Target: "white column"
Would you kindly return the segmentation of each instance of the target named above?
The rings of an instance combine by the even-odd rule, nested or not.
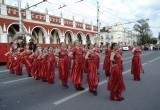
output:
[[[62,12],[61,15],[61,25],[64,26],[64,20]]]
[[[6,32],[2,34],[1,37],[1,43],[8,43],[7,34]]]
[[[93,32],[94,27],[93,29],[93,24],[91,20],[91,29]]]
[[[32,20],[31,19],[31,11],[30,10],[26,10],[26,19]]]
[[[65,38],[64,37],[60,37],[60,44],[62,41],[63,43]]]
[[[73,42],[78,39],[77,38],[77,37],[73,36],[72,38],[72,42]]]
[[[49,15],[46,15],[46,22],[50,23]]]
[[[86,29],[86,26],[83,19],[83,29]]]
[[[1,15],[7,15],[7,6],[2,4],[1,5]]]
[[[76,23],[77,22],[73,21],[73,27],[76,28]]]
[[[86,39],[83,39],[83,44],[86,45]]]
[[[74,16],[73,15],[72,21],[73,19],[73,27],[76,28],[76,24]]]
[[[50,23],[50,19],[48,13],[48,9],[46,7],[45,11],[46,17],[46,22]]]
[[[94,44],[95,43],[93,37],[90,37],[91,43]]]
[[[46,36],[45,38],[45,42],[46,44],[50,44],[50,36]]]

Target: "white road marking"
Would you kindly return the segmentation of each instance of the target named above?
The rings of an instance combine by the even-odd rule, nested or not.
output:
[[[10,71],[8,70],[3,70],[1,71],[0,72],[1,73]],[[27,68],[22,68],[25,69]]]
[[[148,62],[150,63],[160,58],[159,56],[158,58],[156,58]]]
[[[144,63],[142,65],[144,66],[145,65],[149,63]]]
[[[7,84],[15,82],[21,81],[29,79],[33,79],[33,77],[26,77],[28,78],[23,78],[10,81],[3,82],[3,84]],[[55,72],[56,75],[58,72]],[[26,74],[26,76],[27,76],[27,75]]]
[[[148,52],[150,53],[143,54],[140,56],[147,55],[152,53],[154,52]]]
[[[123,60],[126,59],[133,58],[133,55],[132,57],[122,58]]]
[[[82,94],[88,91],[89,88],[87,88],[83,91],[81,91],[79,92],[66,97],[53,103],[55,106],[56,104],[56,106],[69,100]],[[104,84],[107,83],[108,80],[105,80],[101,82],[100,81],[99,86]],[[128,70],[122,73],[125,74],[126,74],[130,72],[131,70],[130,69]],[[142,64],[143,66],[147,64],[149,63],[144,63]],[[152,61],[151,59],[150,61]],[[158,56],[158,58],[159,58],[159,57]]]
[[[33,77],[26,77],[28,78],[23,78],[15,80],[4,82],[2,83],[5,84],[16,82],[29,79],[33,79]]]
[[[10,71],[8,70],[3,70],[1,71],[0,72],[1,73]]]
[[[125,55],[129,55],[133,53],[129,53],[127,54],[122,54]]]
[[[122,63],[125,64],[132,62],[133,61],[129,61],[127,62]]]

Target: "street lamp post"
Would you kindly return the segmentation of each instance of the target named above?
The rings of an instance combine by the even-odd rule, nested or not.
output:
[[[21,0],[18,0],[18,6],[19,18],[19,32],[23,31],[22,30],[22,22],[21,9]]]

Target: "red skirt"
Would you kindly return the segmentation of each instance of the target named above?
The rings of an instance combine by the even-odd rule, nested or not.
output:
[[[97,62],[96,63],[97,67],[97,71],[98,71],[100,62],[100,57],[98,55],[96,60]]]
[[[48,59],[47,68],[47,81],[51,84],[55,83],[54,82],[55,72],[55,59],[51,58]]]
[[[47,81],[47,61],[44,57],[44,59],[41,60],[43,61],[41,61],[39,69],[40,69],[40,76],[43,81]]]
[[[22,74],[23,62],[23,58],[19,57],[15,60],[14,61],[14,67],[13,68],[17,75],[18,75]]]
[[[84,72],[87,73],[88,73],[88,59],[84,59]]]
[[[67,80],[68,79],[70,75],[70,71],[68,70],[70,70],[70,66],[67,59],[63,59],[61,60],[60,58],[58,65],[58,69],[59,73],[58,76],[59,74],[58,78],[61,80]]]
[[[141,61],[139,56],[134,56],[132,60],[131,73],[132,74],[137,74],[144,73],[144,72]]]
[[[74,85],[78,84],[82,84],[83,74],[83,64],[76,61],[74,61],[73,64],[72,70],[71,74],[72,82]]]
[[[97,87],[99,82],[99,80],[97,70],[97,66],[95,62],[89,61],[88,64],[88,68],[87,81],[89,85],[89,86],[93,87]]]
[[[104,60],[103,69],[108,73],[110,73],[110,66],[111,64],[110,57],[106,56]]]
[[[112,92],[117,92],[117,91],[121,92],[125,91],[125,85],[123,79],[122,70],[121,72],[121,67],[117,65],[115,65],[111,67],[111,71],[108,83],[108,90]]]
[[[68,62],[69,70],[71,67],[72,58],[68,57]]]
[[[15,63],[11,55],[10,57],[9,55],[8,60],[6,66],[7,69],[9,69],[11,74],[15,73],[14,72],[13,67],[14,69],[14,63]]]
[[[39,79],[40,75],[40,68],[41,62],[40,64],[40,59],[34,59],[33,63],[32,64],[31,72],[33,75],[35,80]]]
[[[31,74],[31,67],[32,65],[29,57],[24,57],[24,62],[26,66],[27,73],[30,74]]]

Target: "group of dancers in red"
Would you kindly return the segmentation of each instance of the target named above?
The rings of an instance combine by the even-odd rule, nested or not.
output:
[[[10,48],[10,51],[5,54],[8,58],[7,67],[10,71],[11,74],[22,75],[23,64],[24,65],[25,65],[28,76],[31,77],[33,76],[35,80],[39,80],[40,79],[45,82],[52,84],[54,83],[55,73],[55,67],[58,66],[58,77],[62,84],[62,87],[67,88],[68,88],[68,81],[70,77],[72,82],[72,83],[77,91],[82,91],[85,89],[82,87],[83,77],[83,72],[87,73],[87,77],[86,82],[88,83],[89,89],[89,93],[90,91],[93,95],[97,95],[97,89],[99,81],[99,75],[98,71],[100,62],[100,49],[99,49],[97,44],[89,44],[85,46],[83,49],[80,43],[81,42],[75,41],[74,43],[75,47],[71,49],[71,46],[66,46],[66,44],[62,42],[57,50],[52,47],[44,48],[42,49],[38,44],[37,46],[35,50],[35,51],[29,49],[29,45],[26,45],[24,49],[16,47],[18,46],[14,42]],[[105,53],[106,55],[104,61],[103,68],[105,71],[105,75],[110,78],[109,79],[108,84],[108,89],[110,92],[110,99],[114,101],[121,101],[125,99],[121,96],[121,95],[124,90],[125,90],[125,86],[122,73],[123,71],[123,61],[122,57],[123,53],[121,49],[120,50],[120,46],[113,42],[110,48],[110,44],[107,44],[106,50]],[[134,76],[134,80],[140,81],[140,73],[144,73],[140,58],[141,51],[136,45],[136,43],[134,43],[134,47],[132,51],[134,55],[132,61],[131,72]]]

